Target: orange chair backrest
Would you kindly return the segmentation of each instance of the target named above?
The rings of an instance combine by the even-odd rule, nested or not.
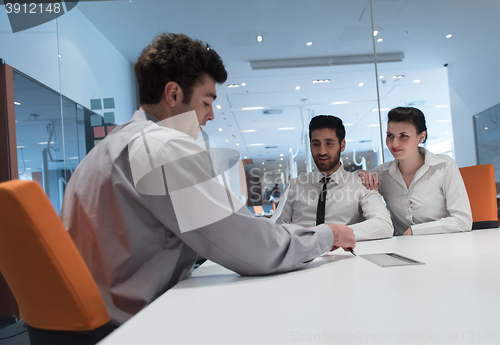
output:
[[[466,188],[470,203],[473,219],[473,229],[476,229],[498,227],[498,211],[494,167],[490,164],[481,165],[459,168]]]
[[[263,214],[264,212],[264,210],[262,206],[254,206],[253,209],[254,207],[254,212],[256,215]]]
[[[86,331],[95,329],[107,323],[109,319],[103,300],[91,275],[77,249],[38,182],[14,180],[0,183],[0,269],[16,299],[28,325],[41,329],[67,331]]]

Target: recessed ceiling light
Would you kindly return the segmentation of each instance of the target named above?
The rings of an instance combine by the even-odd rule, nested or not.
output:
[[[263,170],[265,171],[267,169],[264,168]]]
[[[239,146],[241,144],[237,143],[236,142],[236,146]]]
[[[221,105],[217,105],[216,107],[217,109],[221,109]]]
[[[220,133],[223,129],[221,128],[219,128]]]
[[[17,149],[25,148],[25,146],[17,146]]]
[[[280,154],[280,156],[283,156],[285,154]]]
[[[246,83],[241,83],[241,86],[246,86]]]
[[[262,143],[257,143],[255,144],[250,144],[246,146],[263,146],[266,144]]]
[[[384,39],[381,38],[377,39],[377,42],[382,42],[383,40]]]
[[[312,44],[312,42],[307,42],[306,44],[307,46],[311,46]]]
[[[377,36],[379,32],[378,30],[374,30],[373,32],[373,36]]]
[[[228,142],[230,140],[226,139],[225,138],[225,142]]]
[[[404,78],[404,75],[395,75],[394,74],[393,79],[399,79]]]
[[[254,129],[250,129],[248,130],[241,130],[240,132],[246,133],[255,132],[257,131]]]
[[[247,159],[247,156],[244,156],[244,159]]]
[[[241,110],[257,110],[264,109],[264,107],[244,107],[246,108],[241,108]]]
[[[436,108],[447,108],[450,106],[448,105],[436,105]]]
[[[296,90],[300,90],[300,86],[296,86],[295,89]]]
[[[383,76],[378,77],[381,79],[382,79],[385,77]]]
[[[413,80],[413,83],[418,83],[421,81],[417,79],[418,80]]]
[[[265,163],[266,162],[262,162],[263,166]]]
[[[231,88],[235,88],[239,87],[239,84],[230,84],[226,87]]]
[[[278,130],[292,130],[296,128],[294,127],[285,127],[281,128],[278,128]]]
[[[358,84],[359,87],[363,86],[365,84],[361,82],[361,83]]]
[[[283,160],[283,158],[280,158],[280,160]]]
[[[344,126],[351,126],[354,124],[350,123],[345,123]]]
[[[447,40],[448,39],[452,37],[452,34],[447,34],[449,35],[446,35]]]
[[[49,143],[47,142],[40,142],[36,144],[42,145],[46,145]],[[55,142],[50,142],[50,144],[55,144]]]
[[[20,105],[22,104],[18,102],[14,102],[14,104],[19,106]]]
[[[379,124],[372,124],[368,125],[368,127],[378,127],[381,125]]]
[[[313,80],[313,83],[326,83],[330,82],[330,79],[316,79],[318,80]]]
[[[260,35],[256,37],[257,42],[259,42],[259,43],[263,41],[263,36],[260,36]]]
[[[332,106],[333,105],[348,104],[350,102],[346,101],[334,101],[336,102],[331,102]]]
[[[280,168],[282,165],[283,164],[279,164]],[[487,128],[488,127],[484,128],[487,129]]]
[[[380,108],[380,111],[388,111],[392,108]],[[379,110],[378,108],[374,108],[374,109],[371,110],[374,111],[375,111],[375,112]]]

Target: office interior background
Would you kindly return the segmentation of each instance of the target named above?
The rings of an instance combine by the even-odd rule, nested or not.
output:
[[[117,125],[128,121],[139,106],[133,67],[141,51],[160,32],[182,33],[206,42],[222,56],[229,75],[228,80],[217,88],[218,97],[214,104],[215,120],[205,126],[212,147],[228,147],[238,151],[245,163],[246,183],[237,166],[227,173],[232,191],[251,199],[253,193],[259,195],[277,183],[281,186],[291,177],[314,168],[308,155],[308,122],[313,115],[326,114],[338,115],[345,122],[347,147],[341,158],[346,169],[371,168],[392,158],[385,145],[387,111],[396,106],[415,106],[426,114],[428,130],[427,150],[452,156],[460,167],[488,163],[495,165],[497,185],[500,180],[500,93],[498,87],[500,42],[498,38],[500,2],[496,0],[319,0],[189,0],[183,1],[126,0],[122,1],[82,1],[57,19],[13,34],[4,5],[0,7],[0,58],[13,67],[18,173],[20,179],[35,179],[42,183],[56,210],[60,210],[65,183],[84,156]],[[258,197],[248,205],[267,202]]]

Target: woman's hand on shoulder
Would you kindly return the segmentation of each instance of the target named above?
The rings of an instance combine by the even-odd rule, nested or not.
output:
[[[362,183],[364,187],[370,190],[375,190],[381,184],[378,179],[376,174],[365,170],[357,170],[356,172],[360,178]]]

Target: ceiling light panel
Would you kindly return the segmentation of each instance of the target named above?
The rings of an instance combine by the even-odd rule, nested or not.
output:
[[[324,56],[322,57],[298,58],[288,59],[278,59],[256,60],[250,61],[251,68],[255,70],[262,69],[297,68],[302,67],[333,66],[343,65],[366,64],[373,64],[374,60],[374,54],[361,54],[359,55]],[[396,52],[392,53],[381,53],[377,54],[377,63],[390,62],[401,62],[404,58],[404,53],[400,52]]]

